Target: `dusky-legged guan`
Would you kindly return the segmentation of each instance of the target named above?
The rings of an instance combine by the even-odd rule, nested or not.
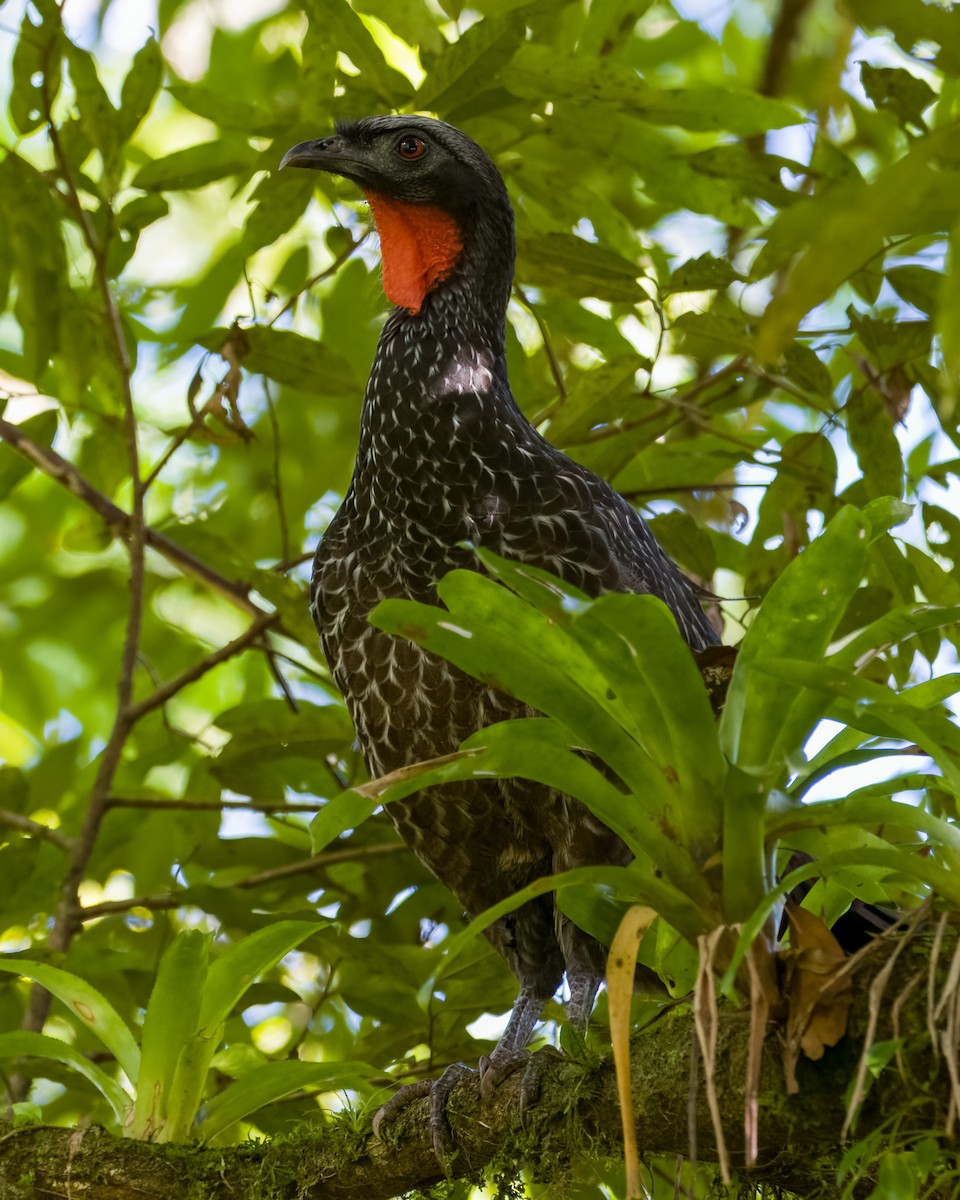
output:
[[[384,291],[396,307],[382,330],[363,403],[359,447],[350,489],[318,547],[312,579],[312,610],[333,675],[347,702],[371,777],[454,750],[483,725],[531,713],[522,705],[417,646],[373,628],[367,617],[380,600],[399,597],[437,604],[436,583],[453,568],[477,568],[467,542],[545,569],[593,596],[612,591],[654,594],[667,604],[689,646],[699,650],[720,640],[701,609],[698,589],[667,556],[640,515],[603,480],[550,445],[524,417],[512,396],[505,357],[506,312],[514,275],[514,219],[506,188],[494,163],[472,139],[447,123],[423,117],[378,116],[339,126],[334,135],[296,145],[280,163],[343,175],[363,189],[381,241]],[[544,875],[591,864],[624,864],[630,857],[623,843],[576,800],[538,784],[512,779],[462,782],[429,789],[387,809],[402,837],[421,861],[456,895],[469,916],[477,914]],[[585,1028],[604,970],[605,950],[544,896],[495,923],[486,934],[518,979],[519,993],[503,1036],[480,1068],[485,1095],[518,1063],[543,1008],[567,976],[569,1020]]]

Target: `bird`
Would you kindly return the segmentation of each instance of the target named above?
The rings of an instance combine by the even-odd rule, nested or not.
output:
[[[299,143],[285,153],[279,165],[323,171],[352,181],[364,194],[379,235],[384,293],[394,306],[381,331],[363,401],[357,459],[344,501],[318,544],[312,573],[311,608],[328,664],[352,716],[370,777],[457,750],[463,740],[489,724],[532,714],[524,705],[409,641],[377,630],[368,617],[382,599],[403,598],[438,605],[437,584],[451,569],[481,569],[472,546],[546,570],[592,597],[611,592],[652,594],[665,602],[692,651],[714,646],[721,640],[702,609],[702,591],[670,559],[636,509],[601,478],[551,445],[521,412],[511,391],[505,355],[507,310],[514,282],[515,250],[514,215],[505,182],[491,158],[473,139],[448,123],[426,116],[382,115],[336,124],[334,134]],[[471,918],[545,875],[588,864],[625,865],[631,857],[621,840],[573,798],[522,779],[477,779],[432,787],[387,807],[396,829],[417,858],[451,891]],[[518,995],[497,1046],[478,1064],[485,1098],[520,1064],[542,1011],[566,977],[568,1021],[585,1031],[605,968],[605,949],[561,912],[548,894],[491,924],[485,934],[518,979]],[[456,1076],[448,1072],[428,1084],[438,1156],[445,1137],[443,1107]]]

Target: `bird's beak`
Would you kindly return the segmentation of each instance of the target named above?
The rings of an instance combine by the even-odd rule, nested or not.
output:
[[[301,142],[289,149],[283,156],[279,164],[279,169],[294,167],[325,171],[355,179],[358,171],[363,171],[364,164],[348,153],[344,153],[344,142],[338,135]]]
[[[319,139],[301,142],[286,151],[279,164],[279,169],[290,167],[299,167],[311,169],[323,169],[327,167],[331,156],[325,153],[329,142],[335,139]]]

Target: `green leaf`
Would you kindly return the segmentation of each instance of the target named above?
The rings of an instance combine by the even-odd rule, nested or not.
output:
[[[368,1077],[378,1074],[376,1068],[361,1062],[315,1062],[292,1060],[271,1062],[250,1071],[229,1085],[205,1106],[203,1118],[194,1133],[199,1140],[209,1142],[233,1125],[266,1105],[303,1089],[369,1091]]]
[[[798,697],[795,686],[752,669],[764,660],[789,656],[810,661],[821,660],[832,638],[834,630],[863,575],[867,538],[863,518],[854,508],[846,507],[830,522],[823,534],[795,559],[771,588],[742,642],[720,723],[721,739],[729,758],[744,771],[777,775],[783,772],[783,758],[798,750],[823,710],[823,698],[801,693]]]
[[[390,109],[408,103],[414,89],[405,76],[387,64],[380,49],[358,15],[345,0],[305,0],[303,7],[310,20],[311,31],[316,33],[325,45],[335,48],[336,52],[346,54],[361,74],[362,84]]]
[[[67,58],[71,79],[74,85],[81,126],[87,134],[92,145],[99,150],[103,158],[105,175],[112,180],[116,159],[122,139],[118,112],[113,106],[101,82],[93,56],[73,43],[67,42]]]
[[[32,462],[5,443],[0,443],[0,500],[5,499],[15,487],[30,475],[35,468]],[[56,410],[48,410],[20,422],[18,427],[25,435],[41,445],[51,446],[58,427],[58,415]]]
[[[527,43],[515,57],[502,82],[513,95],[542,103],[568,97],[578,100],[593,100],[625,110],[653,124],[672,125],[695,131],[726,131],[742,136],[750,136],[801,123],[804,119],[798,111],[786,104],[744,89],[690,86],[676,89],[658,89],[645,82],[636,73],[608,64],[601,70],[558,53],[553,48]]]
[[[147,40],[134,57],[131,67],[122,85],[118,118],[119,135],[121,142],[127,141],[136,130],[150,109],[161,84],[163,72],[163,60],[158,42],[152,37]]]
[[[903,489],[903,467],[902,456],[889,411],[881,396],[873,388],[863,388],[853,395],[845,408],[848,435],[862,471],[867,491],[871,498],[892,497],[899,499]]]
[[[634,407],[643,401],[637,396],[636,377],[637,371],[650,365],[649,360],[636,355],[626,355],[604,363],[591,370],[579,372],[568,379],[568,392],[561,406],[550,416],[549,435],[552,443],[561,446],[574,444],[586,437],[592,429],[616,420],[630,419]]]
[[[178,1059],[183,1047],[196,1031],[199,1017],[202,991],[207,973],[210,937],[197,930],[181,930],[164,953],[145,1014],[142,1033],[140,1073],[135,1082],[137,1093],[131,1136],[147,1140],[160,1133],[166,1123],[168,1095],[174,1080]]]
[[[243,137],[230,136],[176,151],[147,163],[139,170],[132,181],[132,186],[147,191],[191,190],[250,170],[256,165],[259,155]]]
[[[255,979],[275,966],[281,958],[313,934],[326,926],[328,922],[319,918],[315,921],[280,921],[256,931],[231,947],[210,965],[203,989],[202,1004],[198,1022],[199,1030],[208,1034],[223,1023]]]
[[[372,800],[356,791],[350,790],[330,800],[318,813],[311,823],[311,853],[317,854],[342,835],[364,823],[380,807],[381,800]]]
[[[869,502],[862,510],[870,532],[870,542],[881,534],[909,520],[916,506],[905,502],[892,495],[885,495]]]
[[[956,430],[960,423],[957,416],[960,411],[960,222],[953,226],[949,241],[946,268],[942,278],[938,299],[937,331],[939,335],[942,355],[944,388],[947,412],[953,415],[946,428]]]
[[[610,250],[571,234],[551,233],[539,237],[522,239],[518,247],[518,272],[525,281],[540,286],[549,286],[578,295],[587,294],[601,299],[635,301],[643,298],[644,293],[636,279],[643,273],[640,267]]]
[[[672,272],[664,289],[664,294],[726,288],[732,283],[743,278],[726,259],[719,259],[706,252],[697,258],[688,260]]]
[[[505,17],[482,20],[473,24],[451,44],[445,43],[441,52],[425,56],[426,76],[416,96],[415,105],[418,110],[431,110],[439,113],[448,112],[455,106],[464,105],[479,93],[491,87],[503,72],[509,72],[511,59],[524,40],[524,20],[513,13]]]
[[[254,101],[242,95],[222,93],[201,85],[172,84],[167,89],[179,103],[192,112],[211,121],[222,129],[246,135],[270,125],[270,114]]]
[[[381,602],[371,615],[371,622],[385,631],[403,636],[448,659],[461,669],[562,722],[585,745],[593,748],[634,791],[642,792],[638,781],[643,780],[653,802],[666,807],[673,790],[636,740],[640,733],[634,718],[611,691],[600,669],[569,634],[553,625],[495,582],[470,571],[453,571],[444,578],[438,590],[450,613],[411,601],[393,600]]]
[[[784,286],[772,300],[760,322],[754,350],[762,361],[775,361],[806,312],[829,297],[847,279],[883,249],[885,237],[908,231],[945,230],[955,224],[955,198],[960,181],[956,171],[933,169],[936,156],[949,147],[952,131],[945,130],[917,140],[903,158],[882,170],[872,182],[838,185],[781,215],[770,234],[793,256],[800,252]],[[766,259],[763,270],[771,268]]]
[[[212,1060],[222,1038],[226,1021],[234,1008],[258,977],[276,965],[282,957],[328,923],[319,919],[315,922],[281,921],[256,931],[232,946],[208,967],[200,998],[200,1009],[194,1033],[182,1044],[173,1080],[167,1091],[167,1121],[159,1133],[159,1140],[177,1142],[186,1140],[191,1136]],[[184,965],[194,986],[198,983],[197,973],[202,970],[194,949],[188,948]]]
[[[61,55],[59,51],[59,38],[55,25],[42,19],[38,27],[32,23],[29,7],[22,19],[12,58],[12,85],[9,91],[9,111],[12,124],[21,135],[28,135],[43,124],[48,104],[51,108],[59,91],[61,80]]]
[[[907,265],[890,268],[885,273],[887,279],[892,286],[905,301],[922,312],[932,315],[937,314],[939,292],[947,274],[916,265]]]
[[[26,1056],[42,1058],[70,1066],[89,1080],[109,1103],[119,1124],[123,1125],[130,1107],[131,1099],[121,1086],[85,1055],[60,1039],[38,1033],[24,1031],[0,1033],[0,1058],[8,1058]]]
[[[860,80],[868,97],[877,108],[891,112],[904,127],[911,125],[926,131],[923,112],[937,99],[937,95],[925,80],[921,79],[902,68],[892,68],[876,67],[866,62],[860,62]]]
[[[246,369],[303,391],[325,395],[356,394],[363,389],[350,364],[338,354],[320,342],[289,330],[283,330],[268,326],[251,326],[240,331],[247,348],[240,361]],[[210,350],[219,350],[228,336],[234,336],[231,330],[215,330],[200,339],[200,344]]]
[[[829,369],[814,350],[802,342],[792,342],[784,349],[784,371],[788,378],[805,390],[817,396],[831,396],[833,384]]]
[[[6,958],[0,960],[0,970],[30,979],[39,984],[64,1003],[74,1017],[82,1022],[114,1056],[121,1068],[130,1080],[135,1080],[139,1074],[140,1051],[127,1025],[112,1006],[99,991],[74,974],[53,966],[24,959]]]

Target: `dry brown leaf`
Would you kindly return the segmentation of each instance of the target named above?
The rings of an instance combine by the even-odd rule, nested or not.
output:
[[[638,952],[641,940],[657,916],[653,909],[640,905],[630,908],[624,916],[612,941],[608,958],[606,979],[609,1019],[617,1085],[623,1128],[627,1200],[638,1200],[643,1196],[636,1133],[636,1126],[630,1081],[630,1015]]]
[[[801,1051],[812,1060],[820,1060],[826,1047],[835,1045],[845,1033],[852,996],[849,974],[842,970],[846,961],[844,952],[821,918],[801,907],[789,902],[786,911],[791,933],[791,948],[786,954],[788,971],[785,989],[788,999],[788,1013],[784,1062],[788,1091],[797,1093],[796,1065]]]

